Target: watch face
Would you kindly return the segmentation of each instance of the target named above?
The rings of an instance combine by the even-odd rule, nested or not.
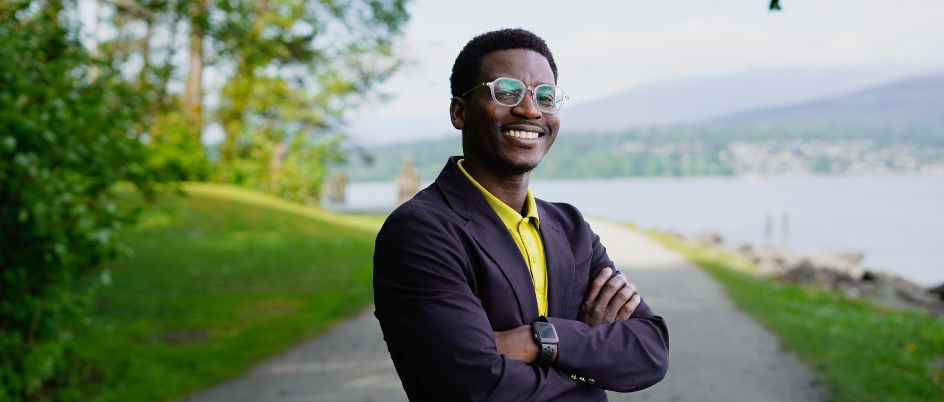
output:
[[[559,341],[558,336],[554,327],[553,324],[545,322],[535,322],[535,328],[539,336],[542,343],[556,343]]]

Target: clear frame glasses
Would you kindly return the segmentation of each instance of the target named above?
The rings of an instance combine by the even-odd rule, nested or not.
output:
[[[512,78],[500,77],[491,82],[484,82],[462,94],[462,98],[482,86],[489,86],[493,100],[500,105],[511,107],[517,106],[525,97],[526,92],[530,90],[532,94],[532,100],[537,108],[543,112],[553,114],[558,112],[563,107],[564,102],[570,98],[561,88],[555,85],[544,84],[534,87],[526,86],[522,81]]]

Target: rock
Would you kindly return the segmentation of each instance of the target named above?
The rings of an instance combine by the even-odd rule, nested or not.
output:
[[[920,309],[934,315],[944,316],[944,302],[939,295],[933,291],[938,288],[929,290],[895,275],[871,271],[865,271],[859,286],[867,291],[865,293],[879,297],[883,303],[893,305]]]
[[[935,294],[929,292],[923,289],[897,289],[897,295],[909,303],[918,307],[922,307],[930,313],[939,316],[944,315],[944,302]]]
[[[929,293],[936,294],[943,302],[944,300],[944,284],[939,285],[939,286],[929,289]]]
[[[843,273],[857,280],[861,279],[864,271],[859,264],[863,257],[862,253],[846,253],[824,252],[822,251],[803,255],[802,258],[808,259],[812,265],[821,269],[830,270]]]
[[[706,232],[695,235],[691,238],[692,242],[693,242],[699,245],[711,247],[723,245],[723,238],[719,234],[712,232]]]
[[[840,289],[844,287],[854,286],[854,279],[844,272],[837,271],[832,269],[816,267],[808,259],[803,259],[800,263],[788,269],[780,278],[781,281],[786,283],[807,284],[817,284],[826,289]]]
[[[749,243],[737,242],[726,243],[718,233],[706,232],[691,236],[673,232],[664,232],[669,235],[691,245],[706,247],[743,258],[754,263],[754,274],[761,277],[778,277],[781,282],[816,286],[829,290],[837,290],[852,298],[866,298],[870,301],[895,307],[919,309],[935,315],[944,316],[944,284],[931,289],[927,289],[895,275],[865,270],[860,265],[865,254],[856,252],[837,252],[823,251],[808,253],[798,253],[783,249],[771,248],[754,249]]]
[[[779,263],[775,260],[771,259],[763,259],[756,262],[755,269],[755,274],[762,277],[770,277],[779,276],[784,273],[784,267]]]

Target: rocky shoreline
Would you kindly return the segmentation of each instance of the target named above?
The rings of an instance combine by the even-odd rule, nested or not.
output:
[[[798,252],[776,247],[755,248],[750,243],[727,242],[717,233],[705,233],[690,235],[672,232],[665,233],[689,245],[704,247],[721,252],[732,254],[751,263],[753,274],[759,277],[772,277],[784,283],[802,284],[818,286],[824,289],[840,291],[852,298],[860,298],[881,305],[922,310],[939,317],[944,317],[944,284],[931,288],[927,288],[892,274],[870,270],[861,266],[863,253],[842,253],[825,251],[813,252]]]

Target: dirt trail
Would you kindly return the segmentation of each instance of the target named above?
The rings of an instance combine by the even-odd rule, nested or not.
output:
[[[681,256],[639,233],[605,221],[590,220],[591,226],[601,237],[617,267],[636,283],[640,293],[655,312],[666,318],[670,332],[670,368],[666,379],[652,388],[632,394],[609,393],[611,402],[638,401],[818,401],[826,399],[826,392],[816,385],[814,374],[794,356],[780,352],[777,338],[734,307],[716,282]],[[406,398],[388,354],[371,308],[324,334],[260,365],[242,377],[183,399],[188,402],[349,401],[402,402]]]

